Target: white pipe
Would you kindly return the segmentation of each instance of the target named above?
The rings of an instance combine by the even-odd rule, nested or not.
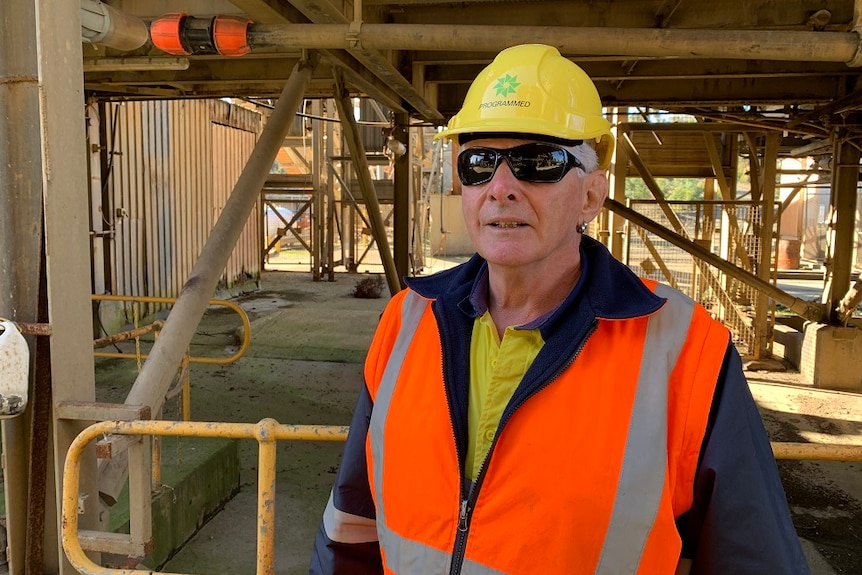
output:
[[[102,45],[124,51],[132,51],[144,45],[149,37],[148,27],[142,20],[124,13],[98,0],[81,0],[81,25],[82,42]]]

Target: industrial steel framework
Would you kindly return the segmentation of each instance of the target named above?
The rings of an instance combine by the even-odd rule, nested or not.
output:
[[[762,230],[772,230],[775,159],[795,153],[831,158],[832,251],[826,257],[829,274],[820,304],[790,299],[763,277],[771,254],[761,247],[756,275],[717,257],[684,235],[667,209],[670,227],[658,225],[626,206],[617,191],[607,204],[607,241],[615,250],[624,219],[635,223],[729,275],[756,287],[761,300],[783,301],[798,315],[829,324],[842,324],[859,302],[860,287],[851,285],[860,154],[862,47],[859,31],[862,1],[718,1],[524,2],[413,0],[355,0],[351,3],[322,0],[178,0],[171,4],[138,0],[55,2],[48,0],[4,0],[0,12],[0,259],[0,316],[42,327],[40,336],[28,335],[32,357],[32,397],[25,415],[2,422],[9,557],[12,573],[73,573],[60,548],[60,485],[67,449],[88,421],[61,405],[95,400],[90,341],[80,333],[91,333],[89,237],[84,111],[87,100],[151,99],[249,96],[279,99],[257,144],[125,403],[157,411],[233,246],[263,186],[273,160],[303,99],[334,98],[391,291],[399,289],[398,277],[409,273],[410,171],[405,155],[395,163],[393,248],[389,248],[356,126],[347,102],[350,97],[371,98],[394,111],[392,135],[407,146],[412,127],[440,125],[459,108],[469,83],[499,49],[525,42],[551,43],[582,66],[595,80],[607,107],[667,110],[696,117],[712,134],[764,133],[760,203],[764,206]],[[82,454],[79,527],[98,528],[98,483],[125,476],[125,468],[98,479],[93,451]],[[649,169],[625,135],[631,126],[621,128],[615,169],[632,164],[663,207],[667,207]],[[147,32],[156,20],[169,31],[167,43],[156,44]],[[228,43],[214,28],[216,21],[246,34]],[[717,159],[714,174],[723,196],[730,187]],[[763,349],[764,329],[759,330],[754,349]]]

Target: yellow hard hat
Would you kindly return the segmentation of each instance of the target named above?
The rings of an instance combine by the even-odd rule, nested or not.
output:
[[[601,100],[591,79],[580,67],[560,55],[557,49],[547,45],[527,44],[505,49],[479,74],[470,87],[461,110],[450,120],[446,129],[437,134],[436,138],[450,138],[459,134],[486,133],[518,133],[547,136],[562,140],[594,140],[601,169],[607,168],[613,151],[614,141],[608,120],[603,116]]]

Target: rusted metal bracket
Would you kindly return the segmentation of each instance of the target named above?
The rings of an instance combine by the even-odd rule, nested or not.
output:
[[[106,347],[113,344],[131,339],[135,339],[141,336],[154,331],[158,332],[162,329],[165,321],[157,320],[150,324],[94,340],[93,345],[94,349],[98,349]]]
[[[52,335],[52,328],[51,324],[39,323],[17,322],[11,322],[18,328],[19,332],[25,335],[44,336],[48,336]]]

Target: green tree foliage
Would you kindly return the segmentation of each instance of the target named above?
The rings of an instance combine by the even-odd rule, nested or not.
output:
[[[656,178],[657,183],[668,200],[676,200],[691,201],[702,200],[704,187],[703,179],[693,178]],[[630,199],[653,199],[653,196],[642,179],[632,177],[626,179],[626,197]]]

